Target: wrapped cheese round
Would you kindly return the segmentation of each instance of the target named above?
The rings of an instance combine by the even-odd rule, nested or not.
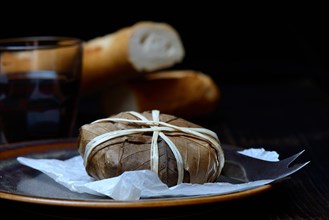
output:
[[[118,114],[86,124],[80,127],[79,136],[79,152],[83,158],[85,167],[88,174],[96,179],[102,179],[114,177],[121,175],[124,171],[130,171],[147,169],[156,172],[163,183],[169,186],[173,186],[182,182],[203,184],[209,182],[214,182],[219,176],[224,165],[224,154],[217,136],[215,132],[183,119],[172,115],[161,113],[157,110],[141,112],[132,111],[122,112]]]

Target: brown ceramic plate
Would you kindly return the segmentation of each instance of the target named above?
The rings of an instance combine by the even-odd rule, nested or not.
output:
[[[100,197],[84,194],[74,193],[54,181],[46,175],[29,167],[22,165],[15,159],[19,156],[24,156],[38,158],[46,158],[67,159],[73,156],[78,155],[76,139],[60,139],[58,140],[49,140],[21,143],[6,145],[0,145],[0,199],[10,200],[16,202],[21,202],[25,203],[60,207],[64,207],[108,209],[127,209],[150,208],[178,207],[203,204],[207,204],[232,200],[239,199],[257,194],[265,191],[273,187],[272,185],[266,185],[256,188],[240,192],[222,195],[191,197],[177,197],[150,199],[142,199],[138,201],[117,201],[104,197]]]

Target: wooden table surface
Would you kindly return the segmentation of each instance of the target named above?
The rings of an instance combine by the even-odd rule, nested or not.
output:
[[[326,81],[320,78],[293,77],[278,81],[274,77],[266,80],[256,81],[250,80],[245,81],[227,80],[223,83],[219,82],[222,97],[217,112],[194,121],[217,132],[222,143],[246,147],[263,147],[267,150],[276,150],[282,158],[293,154],[305,149],[305,153],[301,156],[300,161],[311,161],[308,165],[293,175],[288,179],[277,184],[271,189],[256,195],[230,201],[220,202],[205,205],[180,208],[174,209],[140,210],[127,213],[100,211],[91,215],[81,210],[59,209],[58,213],[67,213],[60,217],[69,216],[68,220],[76,217],[90,219],[123,219],[128,215],[127,219],[150,219],[154,218],[163,219],[232,219],[240,217],[248,219],[329,219],[329,92],[326,85]],[[34,208],[2,200],[0,206],[2,216],[23,217],[30,217],[44,219],[46,216],[40,216],[33,212],[29,212]],[[53,211],[46,219],[56,219],[53,215],[58,211]]]

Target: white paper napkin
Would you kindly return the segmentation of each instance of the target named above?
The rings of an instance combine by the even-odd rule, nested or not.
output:
[[[142,198],[164,197],[187,196],[219,195],[242,191],[268,184],[275,180],[262,180],[240,184],[232,184],[223,182],[199,184],[191,184],[185,183],[169,187],[160,180],[156,173],[149,170],[132,171],[128,171],[117,177],[100,180],[96,180],[88,175],[83,164],[83,160],[81,156],[76,156],[66,160],[50,159],[35,159],[23,157],[18,157],[17,160],[22,164],[43,172],[50,177],[73,192],[84,193],[101,196],[108,196],[115,200],[122,200],[126,201],[133,200],[138,200]],[[252,148],[240,153],[267,160],[278,161],[279,155],[274,151],[266,151],[262,148],[258,149]]]

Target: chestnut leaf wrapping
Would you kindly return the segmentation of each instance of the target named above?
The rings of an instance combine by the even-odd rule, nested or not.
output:
[[[160,114],[159,110],[154,110],[141,113],[129,111],[120,113],[104,119],[97,120],[89,124],[85,124],[80,128],[79,139],[79,152],[83,158],[85,167],[88,174],[96,179],[104,179],[118,176],[127,171],[148,169],[157,173],[160,179],[169,186],[173,186],[182,182],[202,184],[208,182],[214,182],[220,174],[224,164],[224,154],[217,136],[214,132],[178,117],[166,114]]]

